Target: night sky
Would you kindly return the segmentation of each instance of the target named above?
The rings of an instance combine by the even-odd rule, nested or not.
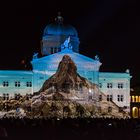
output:
[[[31,60],[34,52],[40,52],[40,41],[42,37],[43,30],[47,24],[54,22],[54,18],[58,15],[57,14],[59,10],[64,19],[64,23],[73,25],[77,30],[79,35],[80,41],[80,52],[83,54],[92,58],[97,54],[99,55],[102,65],[100,71],[109,72],[125,72],[126,68],[130,69],[130,72],[133,77],[131,81],[131,86],[136,86],[140,85],[140,53],[139,49],[140,45],[140,16],[139,3],[136,3],[136,0],[93,0],[91,1],[87,0],[83,2],[82,1],[78,4],[74,3],[79,1],[73,0],[66,1],[50,0],[51,1],[39,0],[38,2],[33,0],[28,1],[26,0],[18,0],[6,1],[6,0],[0,3],[0,70],[7,69],[13,70],[18,69],[23,69],[23,65],[21,63],[22,59],[26,60],[28,66],[27,69],[31,69],[29,63]]]

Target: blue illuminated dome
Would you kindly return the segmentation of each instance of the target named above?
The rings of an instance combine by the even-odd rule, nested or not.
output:
[[[69,25],[57,24],[49,24],[49,26],[48,24],[44,30],[43,36],[50,35],[60,35],[69,36],[78,37],[78,34],[76,30],[73,26]]]
[[[41,51],[41,52],[43,56],[45,55],[49,55],[55,53],[60,52],[61,48],[61,44],[63,44],[63,43],[66,39],[66,38],[70,37],[70,42],[73,47],[73,51],[78,53],[79,51],[79,44],[80,44],[78,35],[77,31],[73,26],[69,25],[67,25],[63,24],[63,16],[62,18],[59,14],[56,19],[55,17],[55,23],[50,24],[46,26],[43,32],[42,42]]]

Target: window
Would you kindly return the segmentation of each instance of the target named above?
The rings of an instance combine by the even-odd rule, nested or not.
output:
[[[135,102],[135,96],[131,96],[131,102]]]
[[[15,87],[20,87],[20,82],[18,81],[15,82]]]
[[[112,112],[112,107],[108,107],[108,113]]]
[[[102,101],[102,95],[99,95],[99,101]]]
[[[113,95],[107,95],[107,101],[112,101],[113,99]]]
[[[7,94],[3,93],[3,100],[6,100],[6,95]]]
[[[140,95],[138,100],[139,100],[140,103]]]
[[[89,100],[92,100],[92,95],[89,95],[88,99],[89,97]]]
[[[19,100],[21,97],[20,93],[15,93],[15,100]]]
[[[9,82],[7,81],[3,81],[3,87],[8,87],[9,86]]]
[[[54,48],[54,53],[57,53],[57,47]]]
[[[52,48],[54,47],[49,48],[51,49],[50,52],[51,50],[51,54],[57,53],[58,51],[57,47]]]
[[[123,88],[123,83],[118,83],[118,88],[121,89]]]
[[[135,102],[139,102],[138,96],[135,96]]]
[[[134,118],[138,118],[139,117],[138,112],[138,107],[133,107],[132,110],[132,117]]]
[[[79,91],[82,91],[80,93],[84,92],[83,91],[83,87],[81,82],[79,85]]]
[[[17,98],[17,94],[15,92],[14,97],[15,101]]]
[[[53,54],[53,48],[49,48],[51,49],[51,54]]]
[[[124,98],[123,94],[122,96],[121,94],[121,102],[123,102]]]
[[[98,87],[99,85],[99,88],[102,88],[102,83],[99,83]]]
[[[26,86],[28,87],[32,87],[32,82],[26,82]]]
[[[9,100],[9,94],[7,92],[6,96],[6,100]]]
[[[113,84],[111,83],[107,83],[107,88],[112,88],[113,86]]]
[[[123,111],[123,107],[119,107],[119,112],[122,112]]]
[[[3,93],[3,100],[9,100],[9,94],[7,93]]]
[[[123,102],[124,98],[124,96],[122,95],[118,95],[118,99],[117,97],[118,101],[119,102]]]

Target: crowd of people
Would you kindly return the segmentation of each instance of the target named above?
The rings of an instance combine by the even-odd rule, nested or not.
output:
[[[127,119],[105,118],[68,118],[64,119],[53,118],[49,119],[45,118],[16,118],[12,117],[8,118],[6,117],[1,119],[0,120],[0,140],[5,139],[10,140],[14,139],[15,140],[29,140],[27,139],[34,140],[86,140],[126,140],[124,139],[131,140],[140,140],[140,120],[138,119]]]

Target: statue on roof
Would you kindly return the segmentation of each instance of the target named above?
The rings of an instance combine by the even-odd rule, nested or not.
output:
[[[130,70],[128,69],[126,69],[126,73],[130,73]]]
[[[67,38],[66,39],[63,44],[64,44],[65,48],[68,48],[69,46],[70,40],[70,36]]]
[[[38,53],[34,53],[33,55],[33,59],[37,59],[38,57]]]
[[[58,15],[55,19],[55,21],[59,24],[63,24],[63,17],[61,16],[61,12],[58,12]]]
[[[95,60],[100,61],[99,56],[97,54],[95,57]]]
[[[70,36],[67,38],[66,39],[62,45],[61,46],[61,50],[66,50],[64,51],[68,50],[66,51],[72,51],[72,46],[70,42]]]

